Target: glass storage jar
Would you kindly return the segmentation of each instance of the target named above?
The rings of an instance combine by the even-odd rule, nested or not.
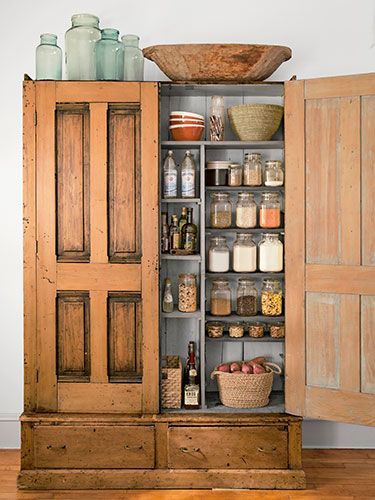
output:
[[[257,250],[256,245],[252,239],[251,234],[247,234],[239,233],[234,243],[233,248],[233,271],[242,273],[247,272],[255,272],[257,264]]]
[[[221,273],[229,271],[230,259],[230,253],[229,249],[227,245],[226,238],[222,236],[210,237],[210,245],[208,253],[208,270],[211,272],[221,272]]]
[[[262,235],[262,238],[259,244],[259,270],[262,272],[281,272],[283,268],[283,243],[279,239],[278,234],[271,234],[267,233]]]
[[[267,279],[263,281],[261,293],[261,310],[263,315],[268,316],[278,316],[282,314],[282,296],[281,283],[277,280]]]
[[[284,182],[284,173],[282,167],[282,162],[278,160],[271,161],[265,161],[264,178],[264,182],[265,186],[269,186],[273,187],[282,186]]]
[[[243,170],[242,165],[241,165],[237,163],[233,163],[229,165],[228,180],[228,186],[235,187],[241,186],[242,184]]]
[[[96,44],[95,52],[96,60],[96,76],[97,80],[123,80],[124,74],[124,47],[121,41],[118,40],[119,32],[117,29],[108,28],[101,30],[101,39]]]
[[[236,207],[236,226],[240,228],[252,228],[256,227],[257,221],[257,209],[256,204],[254,200],[254,194],[252,193],[242,192],[244,193],[238,193],[238,197]]]
[[[232,218],[232,205],[228,193],[223,192],[212,194],[212,199],[210,207],[210,223],[212,228],[228,228],[231,226]]]
[[[211,99],[210,111],[209,126],[209,141],[223,141],[224,139],[225,108],[224,103],[224,96],[212,96]]]
[[[219,338],[223,337],[224,329],[224,323],[220,322],[208,322],[206,325],[206,329],[208,337],[213,338]]]
[[[66,78],[69,80],[96,80],[95,44],[101,37],[101,33],[99,27],[99,21],[98,17],[90,14],[76,14],[71,17],[72,27],[66,32],[65,39],[65,48]]]
[[[262,183],[262,158],[261,154],[257,153],[246,153],[245,156],[243,170],[243,184],[246,186],[260,186]]]
[[[49,33],[40,34],[40,44],[36,49],[36,80],[62,80],[62,53],[61,49],[57,44],[57,35]]]
[[[234,338],[239,338],[243,337],[244,333],[244,326],[242,323],[238,322],[234,323],[231,323],[228,328],[229,333],[229,337]]]
[[[178,288],[178,307],[179,311],[189,313],[197,311],[197,293],[196,274],[184,273],[179,275]]]
[[[269,329],[270,335],[272,338],[284,338],[285,336],[285,327],[284,323],[279,322],[277,323],[273,323],[269,325]]]
[[[217,160],[215,161],[209,161],[206,163],[205,174],[205,181],[207,186],[226,186],[228,179],[228,171],[230,162],[222,160]]]
[[[128,34],[121,37],[124,47],[124,81],[143,81],[144,77],[144,58],[142,50],[139,47],[139,37],[136,35]]]
[[[219,316],[227,316],[231,314],[231,292],[228,280],[213,280],[212,285],[210,300],[210,311],[212,315]]]
[[[248,329],[249,336],[253,338],[260,338],[264,336],[264,326],[262,323],[256,322],[255,323],[249,324]]]
[[[254,281],[246,279],[238,279],[237,296],[237,314],[241,316],[255,316],[257,313],[257,292]]]
[[[263,193],[260,205],[259,216],[259,223],[260,227],[265,228],[276,228],[280,227],[281,217],[281,209],[280,198],[278,193]]]

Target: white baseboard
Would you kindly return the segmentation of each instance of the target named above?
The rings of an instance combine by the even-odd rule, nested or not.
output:
[[[333,422],[310,420],[303,421],[303,448],[310,448],[375,448],[375,427],[370,427],[344,424]],[[12,413],[0,413],[0,449],[11,449],[20,447],[20,430],[19,415]]]

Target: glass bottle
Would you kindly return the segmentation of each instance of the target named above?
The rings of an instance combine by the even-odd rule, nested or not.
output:
[[[264,178],[264,182],[265,186],[271,186],[273,187],[282,186],[284,182],[284,173],[282,167],[282,162],[278,160],[271,161],[265,161]]]
[[[178,222],[180,231],[182,231],[182,227],[187,223],[187,207],[182,207],[181,210],[181,214]]]
[[[186,370],[184,390],[184,407],[187,409],[198,409],[200,406],[200,388],[198,374],[197,361],[195,351],[195,343],[191,341],[188,345],[188,356],[186,364]]]
[[[263,281],[261,293],[261,310],[263,315],[268,316],[278,316],[282,314],[282,296],[281,283],[277,280],[267,279]]]
[[[99,27],[99,17],[89,14],[76,14],[71,17],[72,27],[65,33],[65,50],[66,78],[69,80],[96,80],[95,44],[101,37],[101,33]]]
[[[101,39],[96,44],[95,50],[96,54],[96,76],[97,80],[123,80],[124,70],[124,47],[121,41],[118,40],[119,32],[117,29],[107,28],[102,30],[101,31]]]
[[[163,168],[163,176],[164,180],[163,189],[163,198],[172,198],[177,197],[177,167],[174,158],[173,151],[169,150],[167,155],[164,161]]]
[[[210,107],[209,140],[212,141],[224,141],[224,128],[225,116],[224,97],[220,96],[211,96],[211,103]]]
[[[197,290],[196,275],[189,273],[184,273],[179,275],[178,288],[178,308],[180,312],[191,313],[197,311]]]
[[[169,253],[170,247],[169,228],[168,221],[167,217],[168,217],[166,212],[162,212],[161,215],[161,225],[162,229],[161,240],[161,252],[164,253]]]
[[[171,215],[171,223],[169,228],[170,246],[170,250],[176,250],[180,249],[181,245],[181,234],[178,225],[178,219],[176,214]]]
[[[226,280],[212,280],[212,286],[210,300],[210,311],[212,315],[219,316],[227,316],[231,314],[231,290],[229,286],[229,282]]]
[[[246,279],[238,279],[237,296],[237,314],[241,316],[255,316],[257,313],[257,292],[254,281]]]
[[[243,192],[238,194],[238,197],[236,207],[236,226],[240,228],[252,228],[256,227],[257,221],[257,209],[256,204],[254,200],[254,194],[252,193]]]
[[[164,282],[164,290],[162,306],[162,311],[166,313],[170,313],[173,312],[174,306],[173,304],[172,285],[170,278],[166,278]]]
[[[219,193],[215,193],[212,195],[212,199],[210,207],[210,223],[212,228],[228,228],[231,226],[232,218],[232,205],[230,201],[229,194],[224,192]]]
[[[62,53],[61,49],[57,44],[57,35],[49,33],[40,34],[40,44],[36,49],[36,80],[62,80]]]
[[[194,160],[190,151],[186,151],[183,161],[181,165],[181,198],[195,198],[195,180],[196,166]]]
[[[257,153],[246,153],[245,156],[243,170],[243,184],[246,186],[260,186],[262,183],[262,158],[261,154]]]
[[[224,236],[215,236],[210,238],[210,245],[208,253],[208,268],[209,272],[221,272],[221,273],[229,271],[230,261],[230,253]]]
[[[192,254],[197,251],[197,226],[192,222],[193,216],[193,209],[188,207],[187,212],[187,223],[182,226],[181,233],[182,248],[186,251]]]
[[[124,47],[124,81],[144,81],[144,58],[142,50],[139,47],[139,36],[130,34],[122,36],[122,40]]]
[[[281,217],[281,207],[279,195],[278,193],[262,193],[262,197],[260,205],[259,218],[259,223],[260,227],[265,228],[276,228],[280,227]]]
[[[241,186],[242,184],[243,172],[243,166],[237,163],[233,163],[229,165],[228,174],[228,186],[235,187]]]
[[[247,272],[255,272],[257,265],[257,249],[255,244],[252,239],[251,234],[247,234],[239,233],[233,246],[233,271],[242,273]]]
[[[267,234],[262,234],[262,238],[259,244],[259,270],[262,272],[281,272],[283,268],[283,243],[279,239],[278,234]]]

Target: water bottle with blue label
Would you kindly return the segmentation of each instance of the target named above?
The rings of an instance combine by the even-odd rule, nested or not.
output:
[[[173,155],[173,151],[168,151],[167,157],[165,158],[163,166],[163,176],[164,180],[163,191],[163,198],[177,198],[177,178],[178,176],[177,171],[177,167]]]
[[[182,198],[195,198],[195,178],[196,166],[192,155],[190,151],[186,151],[181,167],[181,194]]]

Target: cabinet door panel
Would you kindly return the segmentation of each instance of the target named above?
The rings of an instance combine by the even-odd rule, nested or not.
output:
[[[375,74],[349,77],[339,77],[286,83],[285,98],[286,186],[285,254],[286,258],[286,407],[288,412],[309,417],[375,425],[374,406],[375,371],[373,334],[375,326],[375,311],[373,299],[375,292],[374,256],[375,240],[373,225],[375,214],[373,167],[375,155],[375,142],[373,136],[373,123],[375,119]]]

